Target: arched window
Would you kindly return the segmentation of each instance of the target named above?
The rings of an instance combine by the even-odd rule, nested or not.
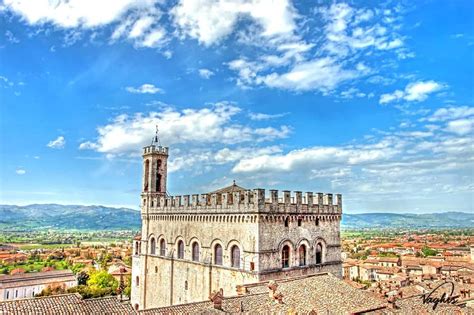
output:
[[[216,244],[215,248],[214,249],[214,263],[217,265],[221,265],[223,264],[222,253],[222,246],[220,244]]]
[[[137,241],[135,244],[135,255],[138,255],[139,245],[139,244]]]
[[[199,244],[196,242],[195,241],[192,245],[192,260],[195,261],[199,261]]]
[[[161,192],[161,179],[162,177],[160,173],[161,164],[162,164],[161,160],[159,160],[157,161],[156,174],[156,190],[157,192]]]
[[[152,237],[150,241],[150,253],[151,255],[155,255],[156,251],[156,242],[155,238]]]
[[[136,286],[139,286],[139,276],[136,276]]]
[[[287,227],[289,227],[289,217],[286,217],[284,222],[284,226]]]
[[[302,220],[300,217],[298,220],[298,226],[301,226],[302,224]]]
[[[139,305],[137,304],[135,304],[135,310],[138,311],[139,307]]]
[[[287,245],[285,245],[282,250],[282,268],[287,268],[289,267],[290,257],[290,247]]]
[[[178,258],[180,259],[184,259],[184,242],[181,240],[179,240],[178,243]]]
[[[9,297],[9,291],[7,291],[6,294],[6,298],[8,301]]]
[[[319,218],[316,218],[315,223],[316,226],[319,226]]]
[[[306,264],[306,247],[305,245],[301,245],[299,248],[299,266],[305,266]]]
[[[237,245],[233,245],[231,249],[231,266],[235,268],[240,268],[240,250],[238,246]]]
[[[146,160],[145,164],[144,179],[144,190],[145,192],[148,191],[149,179],[149,160]]]
[[[321,264],[322,262],[322,247],[321,243],[318,243],[316,246],[316,264]]]
[[[161,239],[160,242],[160,256],[165,256],[166,254],[166,244],[165,239]]]

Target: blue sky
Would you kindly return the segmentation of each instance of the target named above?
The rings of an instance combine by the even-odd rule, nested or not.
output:
[[[473,211],[473,163],[474,99],[473,86],[474,9],[472,1],[358,2],[236,0],[116,1],[63,0],[49,1],[3,0],[0,6],[0,203],[23,204],[50,202],[138,207],[141,172],[141,147],[149,143],[159,123],[162,144],[170,147],[168,191],[172,194],[202,193],[230,184],[234,179],[244,187],[342,193],[346,212],[406,212]]]

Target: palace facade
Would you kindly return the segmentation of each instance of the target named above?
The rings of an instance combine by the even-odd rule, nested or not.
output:
[[[178,196],[167,195],[167,172],[168,148],[160,146],[156,137],[151,145],[143,149],[143,177],[141,199],[141,209],[142,227],[141,234],[134,239],[131,304],[135,309],[139,310],[207,300],[212,291],[223,289],[224,295],[235,295],[237,286],[269,280],[328,272],[340,278],[342,273],[341,257],[340,226],[342,211],[342,199],[340,194],[307,193],[259,189],[246,189],[235,184],[209,193]]]

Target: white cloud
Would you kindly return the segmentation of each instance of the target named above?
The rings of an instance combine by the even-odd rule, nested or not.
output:
[[[134,38],[141,37],[149,27],[153,24],[154,20],[154,18],[150,16],[146,16],[137,20],[133,25],[128,35],[129,38]]]
[[[18,168],[17,170],[16,168],[16,174],[19,175],[24,175],[26,174],[26,170],[22,168]]]
[[[454,120],[447,123],[446,131],[447,129],[447,131],[455,133],[459,135],[465,135],[471,133],[472,133],[474,125],[474,119],[470,118],[472,119],[464,119]]]
[[[146,35],[140,43],[138,43],[139,46],[151,48],[160,46],[166,42],[166,38],[165,37],[166,33],[164,29],[162,28],[156,28]],[[167,56],[167,54],[165,51],[165,56]]]
[[[208,79],[215,74],[214,72],[208,69],[203,68],[198,70],[200,76],[205,79]]]
[[[375,161],[386,160],[394,155],[398,151],[393,148],[371,146],[354,147],[315,147],[291,151],[287,154],[273,155],[263,155],[255,157],[243,159],[236,164],[232,171],[236,173],[271,172],[276,171],[293,171],[297,169],[316,169],[322,167],[327,167],[335,164],[348,165],[362,164]]]
[[[142,10],[153,9],[155,4],[159,1],[153,0],[134,1],[132,0],[104,0],[100,1],[88,0],[57,0],[55,1],[41,0],[30,1],[26,0],[5,0],[4,4],[6,8],[22,16],[28,23],[33,24],[52,23],[60,27],[67,28],[83,27],[88,28],[106,25],[118,20],[129,10]]]
[[[64,148],[64,147],[66,143],[65,138],[62,136],[60,136],[55,139],[56,140],[52,140],[46,145],[50,148],[56,149],[60,149]]]
[[[164,93],[164,91],[160,88],[157,87],[152,84],[142,84],[141,86],[134,88],[136,87],[126,87],[126,90],[131,93],[145,94],[149,94]]]
[[[429,94],[433,93],[440,90],[444,88],[443,84],[431,80],[429,81],[420,81],[411,83],[406,86],[404,91],[397,90],[392,93],[382,94],[379,101],[380,104],[385,104],[402,99],[406,101],[423,101],[427,99]]]
[[[464,106],[458,106],[460,107],[455,107],[443,108],[437,109],[434,114],[426,118],[422,119],[422,121],[426,120],[431,122],[444,121],[454,119],[464,118],[467,117],[474,116],[474,107]]]
[[[280,74],[272,73],[256,79],[260,80],[270,87],[274,87],[293,90],[322,90],[324,91],[333,89],[340,83],[344,81],[358,77],[361,74],[355,70],[348,70],[344,69],[334,60],[330,58],[323,58],[301,63],[296,65],[286,73]]]
[[[389,50],[399,48],[403,46],[403,40],[394,33],[389,31],[388,26],[383,26],[379,23],[366,25],[377,14],[379,18],[381,14],[380,10],[362,9],[356,9],[345,3],[336,3],[327,8],[319,8],[318,12],[322,14],[323,20],[327,23],[325,27],[327,40],[323,48],[330,53],[341,56],[346,56],[351,52],[363,49],[372,48],[379,50]]]
[[[251,120],[258,121],[269,120],[283,117],[289,114],[289,113],[270,114],[260,113],[251,113],[253,112],[249,113],[249,117]]]
[[[183,144],[190,146],[198,146],[204,144],[236,144],[246,142],[255,142],[270,141],[287,137],[291,131],[288,126],[257,128],[240,125],[234,121],[234,116],[239,113],[241,109],[229,103],[218,103],[212,107],[199,109],[186,109],[179,111],[169,108],[159,112],[151,112],[145,115],[140,113],[133,116],[125,115],[119,115],[110,123],[97,129],[99,135],[96,141],[86,141],[80,144],[80,149],[89,149],[108,154],[134,154],[140,148],[148,143],[155,131],[155,126],[159,125],[161,141],[169,146]]]
[[[20,42],[20,40],[14,36],[14,34],[9,30],[8,29],[5,33],[5,36],[9,42],[15,44]]]
[[[284,0],[272,2],[264,0],[255,0],[251,1],[237,0],[223,0],[218,2],[210,0],[180,0],[176,6],[171,10],[174,22],[183,36],[188,36],[197,40],[201,43],[207,46],[214,44],[218,42],[232,33],[239,19],[247,17],[262,28],[261,35],[265,37],[269,37],[286,35],[292,33],[296,27],[294,20],[297,16],[293,7],[289,0]]]

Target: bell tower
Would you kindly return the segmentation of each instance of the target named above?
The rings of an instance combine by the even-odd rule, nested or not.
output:
[[[143,148],[143,169],[142,192],[142,198],[150,197],[152,198],[166,196],[167,192],[167,169],[168,147],[161,146],[158,135],[158,125],[156,129],[156,134],[153,138],[151,144]]]

